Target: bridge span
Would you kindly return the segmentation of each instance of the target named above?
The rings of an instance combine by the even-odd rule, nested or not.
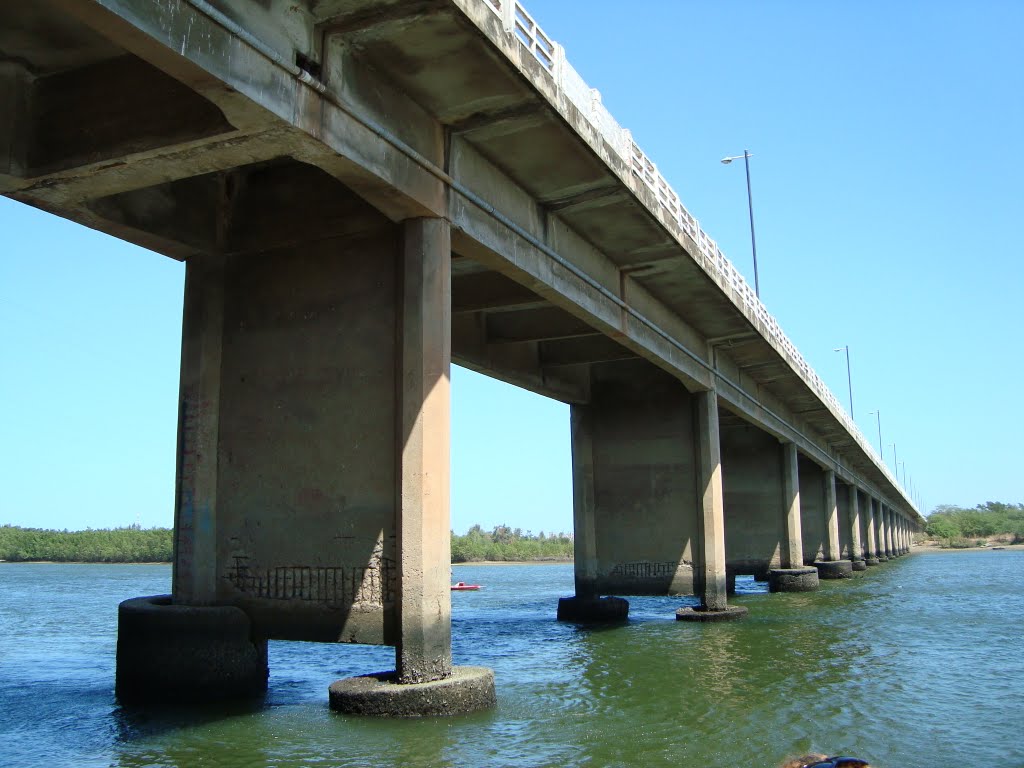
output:
[[[266,688],[266,638],[395,645],[397,670],[385,680],[339,681],[331,702],[343,710],[413,714],[470,710],[494,701],[488,670],[451,666],[449,579],[449,369],[452,362],[571,404],[576,594],[560,602],[559,617],[570,621],[625,618],[625,594],[697,594],[702,606],[680,618],[731,618],[728,591],[736,574],[756,574],[776,590],[803,589],[906,552],[923,518],[868,442],[647,156],[519,2],[504,0],[39,0],[0,6],[0,193],[187,263],[182,342],[173,594],[121,606],[117,688],[124,699],[244,694]]]

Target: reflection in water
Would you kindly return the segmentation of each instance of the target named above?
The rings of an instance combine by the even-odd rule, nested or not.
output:
[[[169,568],[133,566],[0,566],[0,765],[153,766],[645,766],[724,768],[777,765],[784,756],[812,751],[859,754],[882,766],[942,768],[972,764],[1024,765],[1017,713],[1024,711],[1024,637],[1012,617],[1024,616],[1024,551],[918,554],[870,570],[847,582],[824,582],[816,593],[769,595],[758,584],[741,584],[734,601],[751,609],[746,620],[728,625],[675,622],[673,612],[693,598],[631,598],[631,622],[602,630],[555,622],[556,598],[573,593],[571,566],[455,567],[455,578],[485,584],[480,592],[452,594],[454,662],[490,666],[496,670],[499,700],[496,710],[453,719],[386,721],[341,716],[327,708],[327,685],[339,678],[393,667],[393,648],[272,642],[270,691],[264,700],[248,706],[158,712],[121,709],[112,695],[117,602],[125,597],[167,592]],[[970,744],[970,760],[963,762],[965,734],[985,734]]]

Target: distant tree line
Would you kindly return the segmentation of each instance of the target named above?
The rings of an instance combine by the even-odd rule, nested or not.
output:
[[[998,537],[1012,543],[1024,543],[1024,504],[1009,504],[998,502],[986,502],[973,508],[964,508],[953,505],[938,505],[929,516],[925,531],[931,537],[938,540],[948,547],[964,547],[975,546],[981,540],[993,537]]]
[[[115,563],[140,562],[171,562],[173,555],[173,530],[166,528],[144,529],[138,526],[110,529],[89,529],[82,531],[61,531],[25,528],[5,525],[0,527],[0,559],[12,562],[41,561]],[[571,561],[573,557],[573,537],[565,533],[550,534],[526,532],[503,525],[496,526],[491,532],[484,531],[480,525],[474,525],[464,536],[452,534],[451,563],[482,561]]]
[[[573,539],[570,534],[562,533],[546,534],[542,531],[535,536],[531,531],[524,532],[519,528],[513,529],[505,525],[496,526],[491,532],[484,531],[480,525],[473,525],[465,535],[451,534],[451,563],[489,561],[571,561],[573,557]]]
[[[25,528],[6,525],[0,527],[0,559],[11,562],[28,561],[123,563],[132,562],[170,562],[172,558],[173,538],[171,529],[163,528],[144,529],[137,525],[112,529],[89,529],[82,531],[61,531]]]

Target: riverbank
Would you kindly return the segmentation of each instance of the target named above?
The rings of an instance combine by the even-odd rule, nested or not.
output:
[[[1007,544],[995,543],[978,546],[962,547],[954,547],[942,546],[939,542],[931,541],[915,544],[914,551],[939,552],[959,552],[980,551],[1003,550],[1024,550],[1024,544]]]

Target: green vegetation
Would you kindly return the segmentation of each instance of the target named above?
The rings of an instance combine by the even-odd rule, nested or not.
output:
[[[543,531],[535,536],[529,531],[525,533],[520,528],[512,529],[504,525],[497,526],[489,533],[484,531],[480,525],[473,525],[465,535],[452,534],[451,549],[451,562],[456,563],[479,561],[571,561],[573,557],[573,537],[564,533],[546,535]]]
[[[138,562],[171,562],[173,548],[173,531],[165,528],[143,529],[137,525],[124,528],[77,531],[60,531],[24,528],[6,525],[0,527],[0,559],[12,562],[38,561],[115,563]],[[463,536],[452,534],[452,563],[480,561],[571,561],[573,557],[573,538],[564,533],[546,535],[543,531],[537,535],[502,525],[496,527],[489,534],[476,524]]]
[[[949,505],[939,505],[929,516],[925,531],[927,535],[940,541],[943,547],[964,548],[984,545],[986,539],[995,538],[1014,544],[1024,543],[1024,504],[1009,504],[998,502],[987,502],[970,509]]]
[[[77,531],[60,531],[24,528],[5,525],[0,528],[0,559],[12,562],[29,561],[126,563],[131,562],[170,562],[172,558],[173,539],[171,530],[164,528],[143,529],[137,525],[124,528]]]

